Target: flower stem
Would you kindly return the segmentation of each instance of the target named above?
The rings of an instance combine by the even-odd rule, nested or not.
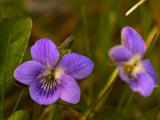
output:
[[[83,24],[84,34],[84,38],[85,42],[84,40],[85,45],[84,43],[85,46],[85,50],[90,58],[91,57],[92,57],[90,45],[90,41],[88,37],[89,32],[88,34],[89,30],[88,29],[88,23],[85,9],[85,6],[82,6],[81,9],[82,18]]]
[[[17,107],[18,107],[21,100],[24,94],[25,90],[23,88],[20,94],[14,107],[12,111],[13,114],[17,109]]]
[[[127,101],[124,107],[125,109],[129,108],[130,104],[131,104],[134,97],[134,93],[132,92]]]
[[[10,40],[8,45],[7,48],[5,59],[5,64],[4,62],[5,65],[4,74],[2,83],[0,87],[1,87],[0,90],[1,88],[1,92],[0,105],[0,120],[3,120],[4,118],[4,107],[5,93],[5,84],[8,77],[8,73],[7,75],[8,71],[8,61],[9,51],[11,40]]]
[[[71,44],[74,39],[74,38],[71,34],[70,36],[66,38],[62,44],[61,44],[59,48],[64,49],[65,49]]]
[[[125,85],[125,87],[121,96],[121,100],[120,98],[118,105],[116,109],[116,111],[119,111],[123,106],[125,102],[125,101],[128,97],[128,88],[129,90],[128,85]],[[116,112],[115,111],[115,113],[116,113]]]
[[[86,109],[86,111],[82,117],[81,116],[80,120],[85,120],[90,117],[91,113],[94,113],[95,110],[98,105],[100,104],[103,97],[103,95],[104,97],[107,92],[109,88],[115,80],[118,74],[118,69],[116,68],[113,72],[106,84],[102,90],[101,90],[99,95],[98,95],[96,100],[93,100],[92,104],[91,102],[91,105],[87,111]]]
[[[3,120],[3,115],[4,111],[3,106],[4,108],[4,94],[5,84],[5,80],[2,81],[1,92],[1,96],[0,109],[0,120]]]

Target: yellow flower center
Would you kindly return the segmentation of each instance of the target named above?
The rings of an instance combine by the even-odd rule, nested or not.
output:
[[[139,72],[145,71],[144,70],[144,68],[142,64],[140,63],[141,57],[140,55],[134,55],[130,61],[124,63],[123,65],[123,69],[125,73],[129,75],[134,76]]]
[[[64,69],[62,68],[56,68],[54,72],[54,77],[56,80],[60,78],[63,73],[64,75]]]

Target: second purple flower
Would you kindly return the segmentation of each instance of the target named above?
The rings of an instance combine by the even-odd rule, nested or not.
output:
[[[80,99],[80,89],[78,85],[76,80],[82,79],[88,76],[89,76],[93,69],[94,65],[92,61],[88,58],[82,55],[75,53],[69,53],[64,55],[61,60],[58,60],[59,56],[59,52],[57,48],[54,43],[50,40],[46,38],[37,41],[31,48],[31,53],[33,60],[26,62],[25,62],[18,67],[15,71],[14,75],[15,79],[24,84],[29,85],[29,90],[31,98],[35,101],[40,104],[51,104],[58,100],[60,97],[60,99],[73,104],[78,103]]]
[[[122,80],[129,84],[129,85],[132,90],[133,91],[138,92],[143,96],[149,96],[152,92],[154,87],[158,85],[158,79],[154,69],[152,65],[148,59],[144,60],[142,59],[144,55],[146,50],[146,46],[142,38],[141,37],[133,28],[129,27],[125,27],[124,29],[123,27],[121,34],[122,44],[114,47],[109,51],[109,55],[117,64],[119,71],[119,75]]]

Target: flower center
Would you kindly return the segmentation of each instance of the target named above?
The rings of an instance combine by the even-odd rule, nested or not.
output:
[[[60,79],[61,75],[64,74],[64,69],[62,68],[56,68],[55,73],[54,71],[54,75],[55,79]]]
[[[47,92],[51,91],[57,88],[60,84],[60,80],[59,79],[60,77],[63,73],[63,69],[61,68],[55,68],[57,69],[50,71],[52,70],[48,70],[42,73],[38,76],[38,78],[40,85],[41,89],[42,89]]]
[[[132,77],[133,77],[139,72],[145,71],[144,70],[144,68],[140,61],[141,60],[141,56],[139,55],[134,55],[130,61],[124,63],[123,66],[124,73]]]

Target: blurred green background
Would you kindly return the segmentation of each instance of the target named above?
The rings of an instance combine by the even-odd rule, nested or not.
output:
[[[121,30],[124,26],[130,26],[136,29],[145,40],[152,40],[156,32],[156,38],[149,48],[145,57],[150,59],[154,66],[159,77],[160,77],[160,39],[159,35],[160,25],[160,0],[149,0],[136,9],[133,13],[126,17],[125,14],[132,6],[138,2],[138,0],[13,0],[0,0],[0,20],[1,20],[15,16],[30,16],[32,19],[32,27],[31,36],[23,60],[24,61],[31,59],[29,48],[34,44],[34,42],[40,38],[47,37],[51,39],[59,46],[68,36],[73,35],[75,38],[71,47],[72,51],[83,54],[89,57],[94,61],[95,65],[94,71],[89,77],[84,80],[79,81],[81,89],[81,101],[76,106],[59,101],[52,105],[48,106],[41,106],[32,101],[28,92],[28,87],[19,83],[14,80],[10,83],[6,82],[6,84],[10,84],[5,93],[4,108],[4,116],[6,120],[14,112],[11,110],[18,111],[10,118],[13,120],[62,120],[79,120],[81,117],[90,106],[90,105],[96,98],[116,66],[114,62],[108,57],[108,52],[111,47],[115,45],[120,44],[121,38],[120,34]],[[133,93],[125,83],[121,81],[118,76],[116,80],[112,85],[90,118],[92,120],[160,120],[160,87],[155,88],[153,94],[150,96],[145,98],[136,93]],[[19,29],[18,24],[15,29]],[[16,106],[15,105],[19,99],[20,100]],[[3,44],[1,40],[0,44]]]

